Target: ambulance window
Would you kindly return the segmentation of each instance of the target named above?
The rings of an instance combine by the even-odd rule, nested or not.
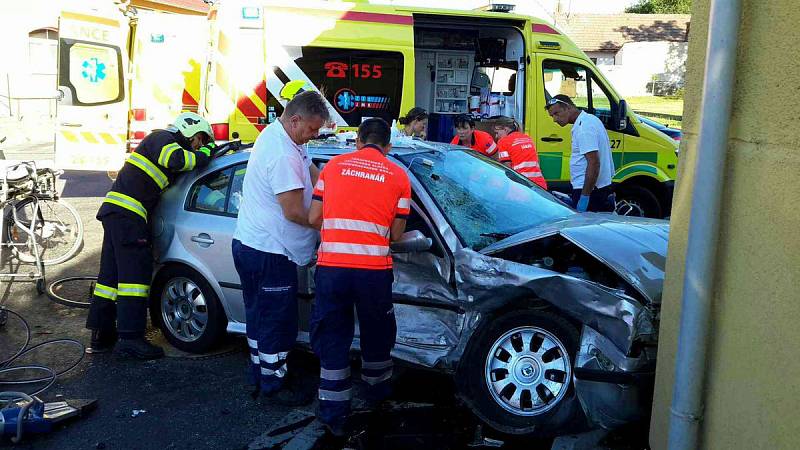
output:
[[[85,106],[98,105],[117,102],[123,100],[123,81],[121,55],[118,47],[94,43],[61,39],[60,57],[62,62],[59,77],[60,85],[68,87],[72,95],[71,99],[73,104]]]
[[[404,62],[402,53],[397,52],[311,47],[303,47],[299,58],[295,59],[296,68],[312,82],[324,95],[336,113],[334,117],[341,126],[357,127],[365,118],[380,117],[390,122],[399,117],[401,100]],[[297,78],[287,66],[281,75],[289,79]]]
[[[543,63],[544,93],[546,98],[561,94],[569,96],[577,107],[598,117],[609,129],[610,121],[610,114],[613,103],[598,81],[585,67],[562,61],[547,60]]]

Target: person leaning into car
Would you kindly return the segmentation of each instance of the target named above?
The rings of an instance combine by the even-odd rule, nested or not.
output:
[[[549,115],[561,127],[572,124],[571,138],[570,177],[573,190],[571,195],[573,204],[578,211],[607,212],[614,211],[615,201],[611,185],[614,172],[614,166],[608,134],[602,122],[595,116],[577,108],[568,96],[560,94],[548,100],[545,106]]]
[[[374,407],[389,395],[393,364],[391,354],[396,339],[396,324],[392,299],[392,258],[389,245],[403,234],[410,209],[411,191],[409,178],[405,171],[385,157],[390,150],[390,126],[380,118],[366,119],[358,128],[356,151],[334,157],[324,168],[316,185],[308,221],[322,230],[315,277],[316,299],[310,323],[310,337],[313,350],[320,359],[319,419],[335,437],[343,435],[350,410],[352,388],[349,353],[354,334],[354,305],[358,315],[362,356],[361,377],[367,384],[367,400]]]
[[[242,285],[246,317],[246,332],[250,355],[251,378],[256,386],[255,394],[260,393],[284,405],[295,406],[310,403],[313,395],[304,391],[299,381],[287,367],[287,354],[295,343],[298,331],[297,268],[312,261],[318,235],[308,221],[313,185],[320,174],[302,145],[318,135],[319,131],[330,119],[325,100],[317,91],[309,90],[295,95],[287,104],[280,118],[262,131],[255,142],[243,182],[243,195],[232,243],[233,260]]]

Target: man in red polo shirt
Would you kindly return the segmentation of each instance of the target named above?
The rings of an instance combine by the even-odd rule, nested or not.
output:
[[[368,384],[367,400],[374,405],[389,396],[393,363],[390,354],[396,339],[396,325],[392,300],[392,257],[390,253],[390,241],[398,240],[404,232],[406,219],[410,211],[411,192],[409,179],[404,169],[388,160],[386,154],[391,150],[389,125],[381,119],[367,119],[360,125],[356,142],[357,151],[335,157],[323,168],[315,188],[308,222],[322,230],[316,272],[316,301],[311,320],[311,345],[320,360],[319,419],[334,436],[342,436],[350,408],[352,384],[350,378],[349,352],[354,334],[353,305],[358,313],[362,358],[361,378]]]
[[[538,155],[532,139],[527,135],[519,131],[519,125],[514,119],[500,116],[497,120],[494,127],[498,140],[498,150],[499,160],[507,166],[534,182],[544,189],[547,189],[547,184],[540,167]]]
[[[474,119],[468,115],[459,115],[454,120],[454,125],[456,133],[450,144],[464,146],[490,157],[496,158],[497,146],[494,140],[490,134],[480,130],[476,130]]]

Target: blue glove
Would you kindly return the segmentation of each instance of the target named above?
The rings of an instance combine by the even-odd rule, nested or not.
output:
[[[586,212],[588,208],[590,197],[589,195],[581,195],[576,207],[579,212]]]

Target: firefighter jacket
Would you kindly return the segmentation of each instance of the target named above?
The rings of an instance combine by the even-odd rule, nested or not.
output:
[[[188,139],[178,132],[167,130],[155,130],[147,136],[129,156],[104,200],[97,214],[98,219],[117,211],[123,211],[133,213],[146,221],[158,202],[161,193],[180,173],[203,167],[208,164],[214,143],[193,151]]]

